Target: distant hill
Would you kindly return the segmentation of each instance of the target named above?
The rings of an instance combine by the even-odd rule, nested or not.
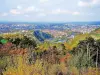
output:
[[[43,42],[44,40],[52,38],[52,35],[41,31],[39,30],[35,30],[33,33],[33,34],[39,41]]]

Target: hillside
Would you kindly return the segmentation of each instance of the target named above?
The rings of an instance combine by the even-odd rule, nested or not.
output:
[[[52,38],[52,35],[38,30],[35,30],[33,33],[33,34],[39,41],[43,42],[44,40]]]
[[[98,28],[96,29],[90,33],[91,36],[96,39],[100,39],[100,28]]]

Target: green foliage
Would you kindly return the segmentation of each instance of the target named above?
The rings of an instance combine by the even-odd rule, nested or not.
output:
[[[27,46],[28,47],[36,47],[36,43],[35,40],[26,36],[24,36],[24,38],[20,41],[20,45],[24,46],[23,47]]]
[[[36,47],[36,41],[32,38],[27,36],[23,36],[23,38],[17,38],[19,37],[15,38],[9,38],[8,40],[17,46],[24,47]]]
[[[97,55],[97,50],[99,54],[100,50],[100,41],[97,41],[95,40],[91,37],[87,38],[86,40],[80,41],[78,45],[76,46],[78,47],[76,47],[71,51],[73,55],[73,59],[71,61],[73,65],[79,68],[84,67],[90,67],[91,66],[92,67],[98,65],[99,61],[100,62],[99,58],[100,56],[98,53]],[[96,63],[98,64],[95,64]]]
[[[3,39],[1,41],[2,44],[6,44],[8,41],[9,40]]]

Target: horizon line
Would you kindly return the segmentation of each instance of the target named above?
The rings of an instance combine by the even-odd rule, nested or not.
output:
[[[45,21],[0,21],[0,23],[3,22],[12,22],[17,23],[15,22],[24,23],[22,22],[31,23],[38,23],[36,22],[41,23],[66,23],[79,22],[100,22],[100,21],[47,21],[49,22]]]

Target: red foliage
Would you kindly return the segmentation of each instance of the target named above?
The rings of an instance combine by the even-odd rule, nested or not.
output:
[[[12,55],[12,54],[19,55],[17,54],[23,55],[27,53],[27,49],[19,48],[18,50],[17,48],[12,50],[12,48],[10,48],[14,45],[10,42],[7,43],[2,45],[1,43],[0,46],[0,52],[1,54]]]
[[[19,48],[21,49],[11,50],[10,49],[9,54],[22,55],[26,54],[27,53],[27,49]]]
[[[10,42],[7,43],[2,45],[1,43],[0,46],[0,50],[7,50],[13,46],[14,45]]]
[[[71,56],[68,52],[64,57],[60,59],[60,62],[64,62],[70,59]]]

